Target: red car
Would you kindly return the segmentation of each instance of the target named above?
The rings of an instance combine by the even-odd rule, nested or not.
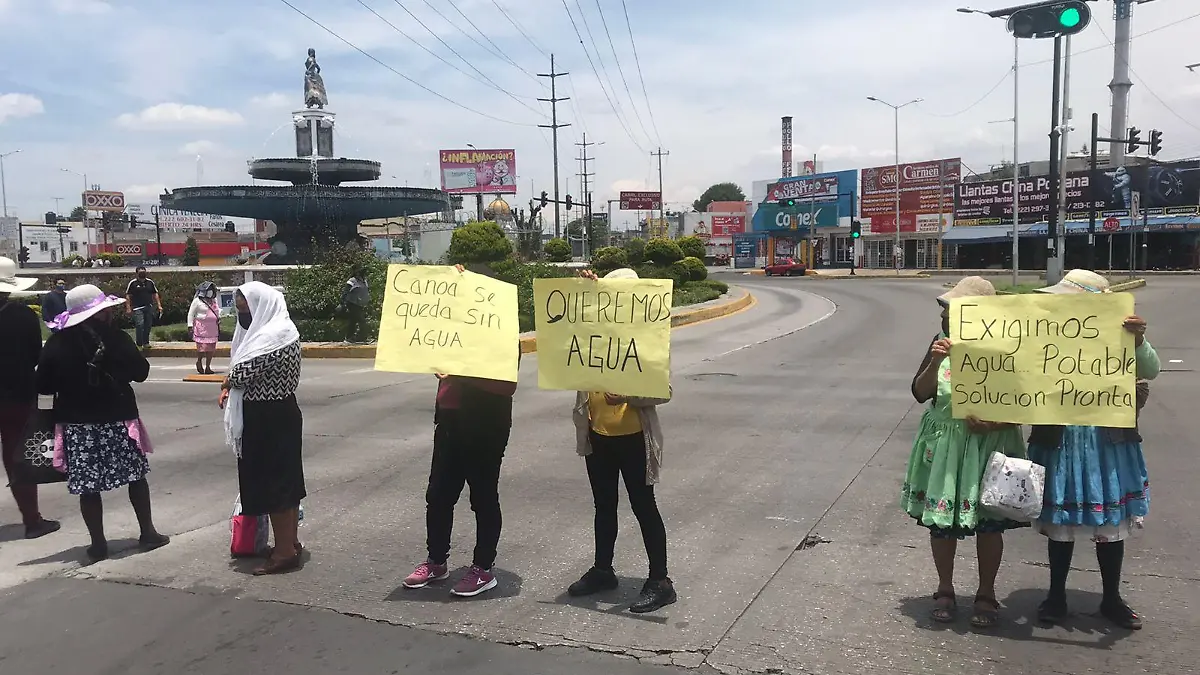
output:
[[[765,266],[764,271],[766,276],[801,276],[805,275],[807,268],[803,263],[798,263],[789,257],[777,260],[776,264]]]

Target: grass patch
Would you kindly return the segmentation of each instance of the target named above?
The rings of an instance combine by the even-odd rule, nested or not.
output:
[[[673,291],[673,306],[677,307],[701,303],[717,299],[728,291],[728,285],[723,282],[714,280],[705,280],[701,281],[691,281],[678,285]]]

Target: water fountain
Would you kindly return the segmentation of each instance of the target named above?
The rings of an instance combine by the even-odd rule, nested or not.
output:
[[[296,157],[251,159],[248,163],[248,173],[256,180],[287,182],[291,185],[213,186],[181,187],[166,192],[159,198],[163,207],[195,212],[274,221],[278,232],[271,240],[270,264],[291,264],[309,262],[319,248],[351,242],[358,236],[357,227],[361,220],[418,215],[449,211],[454,208],[450,196],[438,189],[401,187],[344,187],[341,183],[378,180],[381,172],[381,162],[364,159],[351,159],[334,156],[334,137],[335,113],[326,109],[328,101],[314,50],[310,49],[306,64],[304,108],[292,113],[296,144]]]

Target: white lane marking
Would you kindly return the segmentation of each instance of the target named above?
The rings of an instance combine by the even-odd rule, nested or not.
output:
[[[835,314],[837,310],[836,304],[827,298],[811,293],[806,294],[823,301],[829,305],[829,309],[824,315],[790,331],[735,348],[718,355],[704,359],[707,362],[732,354],[739,351],[792,335],[827,319]]]
[[[363,368],[351,370],[344,373],[346,375],[352,375],[369,373],[376,372],[374,368]]]
[[[180,370],[194,370],[195,368],[194,364],[186,364],[182,365],[174,365],[170,366],[154,365],[150,366],[154,370],[167,370],[171,371]]]
[[[1170,359],[1168,362],[1172,364],[1183,363],[1183,359]]]

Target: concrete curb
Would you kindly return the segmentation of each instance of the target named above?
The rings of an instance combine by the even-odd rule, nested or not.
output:
[[[722,298],[691,309],[685,309],[672,315],[671,327],[678,327],[722,317],[738,312],[752,305],[755,298],[745,290],[734,287]],[[375,359],[376,345],[345,345],[338,343],[304,343],[302,347],[302,355],[306,358],[333,359],[341,358],[354,359]],[[194,358],[196,353],[193,344],[175,344],[152,347],[143,352],[149,357],[170,358]],[[531,332],[520,335],[521,354],[537,352],[537,333]],[[189,382],[202,382],[223,381],[223,376],[211,376],[195,374],[182,378]],[[230,350],[229,343],[219,343],[215,353],[215,357],[228,358]]]

